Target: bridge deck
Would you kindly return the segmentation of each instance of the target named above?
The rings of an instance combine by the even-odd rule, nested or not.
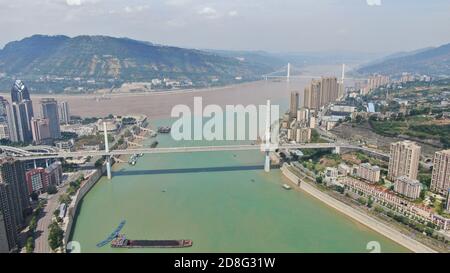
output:
[[[184,153],[199,152],[235,151],[244,151],[259,150],[264,151],[266,147],[259,145],[225,145],[223,146],[210,146],[188,147],[155,148],[141,148],[122,150],[114,150],[109,152],[101,151],[64,152],[50,153],[35,153],[31,155],[29,154],[21,156],[16,156],[17,159],[22,161],[39,159],[62,158],[89,156],[109,156],[128,155],[141,153],[146,154]],[[337,147],[341,148],[362,150],[382,156],[389,156],[387,155],[364,147],[346,144],[332,143],[311,143],[307,144],[292,144],[279,146],[278,149],[333,149]]]

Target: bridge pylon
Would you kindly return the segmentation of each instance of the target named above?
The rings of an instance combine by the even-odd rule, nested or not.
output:
[[[271,134],[270,130],[271,112],[271,105],[270,100],[267,100],[266,119],[265,138],[264,151],[265,149],[265,163],[264,168],[265,172],[270,172],[270,166],[271,162],[270,157],[270,142]]]
[[[103,122],[104,135],[105,145],[105,151],[107,155],[106,156],[106,165],[107,177],[108,179],[112,179],[111,166],[111,158],[109,154],[108,156],[109,150],[109,145],[108,140],[107,127],[106,122]]]
[[[288,63],[287,68],[287,82],[291,81],[290,80],[291,72],[291,65],[292,64]]]

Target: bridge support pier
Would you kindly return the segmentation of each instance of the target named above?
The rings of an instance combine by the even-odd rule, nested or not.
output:
[[[270,166],[271,162],[269,154],[269,151],[266,151],[265,154],[265,163],[264,168],[265,172],[270,172]]]
[[[111,156],[109,155],[106,155],[106,165],[107,177],[108,179],[112,179],[111,166]],[[103,122],[104,135],[105,147],[105,152],[108,154],[109,152],[109,145],[108,140],[107,127],[106,122]]]
[[[106,161],[106,165],[107,177],[108,179],[112,179],[111,166],[111,157],[109,156],[107,156]]]
[[[338,147],[337,145],[333,151],[334,154],[340,154],[341,153],[339,145]]]

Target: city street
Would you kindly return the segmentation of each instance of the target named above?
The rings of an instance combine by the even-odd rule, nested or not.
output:
[[[48,242],[49,231],[48,228],[52,221],[53,213],[59,206],[59,197],[66,192],[67,189],[70,182],[78,178],[78,172],[70,175],[63,186],[59,188],[57,193],[53,195],[48,196],[47,200],[47,204],[43,210],[39,219],[38,219],[36,231],[35,246],[34,253],[48,253],[52,252]]]

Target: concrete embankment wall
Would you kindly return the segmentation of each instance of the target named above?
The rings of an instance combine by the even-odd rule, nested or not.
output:
[[[327,194],[322,192],[307,182],[302,181],[293,173],[288,169],[287,165],[283,165],[280,169],[285,176],[294,183],[298,185],[303,190],[314,197],[331,207],[379,233],[414,252],[421,253],[435,253],[436,251],[409,237],[403,234],[397,230],[345,204],[340,201],[335,199]]]
[[[102,168],[94,172],[83,184],[80,188],[77,194],[75,195],[73,200],[68,209],[67,215],[68,221],[66,227],[64,238],[64,245],[67,245],[70,239],[75,218],[78,208],[80,202],[84,197],[100,179],[106,171],[106,165],[103,165]]]

